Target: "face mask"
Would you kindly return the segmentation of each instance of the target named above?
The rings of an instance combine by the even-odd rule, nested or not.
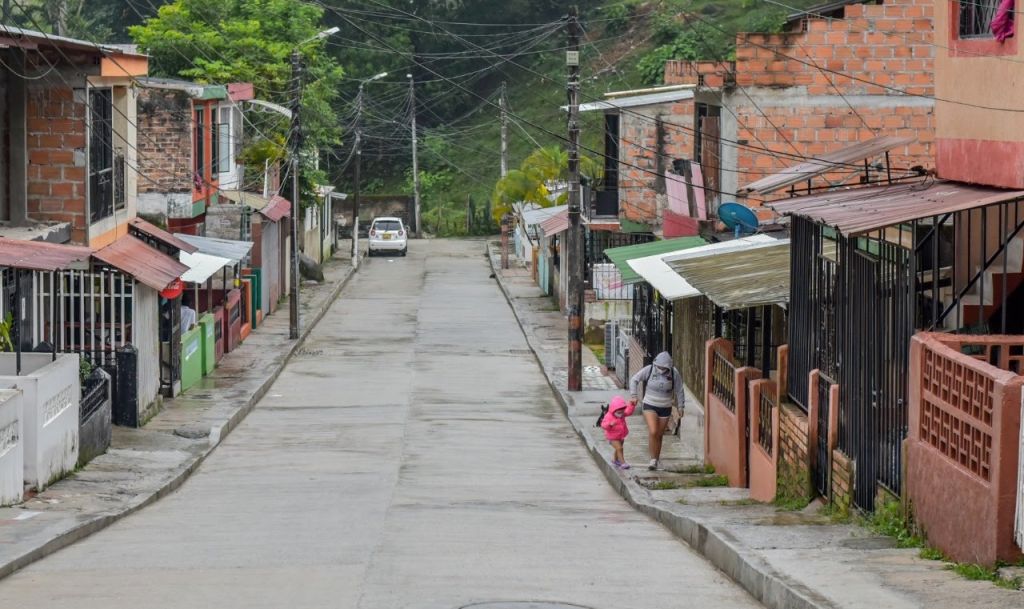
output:
[[[656,366],[656,372],[659,374],[663,375],[667,374],[668,370],[669,369],[660,366]]]

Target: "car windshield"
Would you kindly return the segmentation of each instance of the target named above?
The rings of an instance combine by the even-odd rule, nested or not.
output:
[[[379,220],[374,223],[373,228],[380,231],[397,231],[401,230],[401,223],[396,220]]]

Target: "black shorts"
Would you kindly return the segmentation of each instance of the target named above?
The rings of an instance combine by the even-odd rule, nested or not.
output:
[[[642,407],[643,412],[651,411],[656,413],[659,418],[670,418],[671,414],[672,406],[660,407],[654,406],[644,403]]]

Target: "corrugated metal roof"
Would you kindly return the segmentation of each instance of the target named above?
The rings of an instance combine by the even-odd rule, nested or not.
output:
[[[279,196],[271,197],[270,204],[257,211],[263,216],[272,221],[277,222],[291,214],[291,202],[284,198]]]
[[[790,287],[790,243],[788,239],[716,255],[681,259],[669,262],[669,266],[683,277],[687,282],[717,305],[727,310],[788,302]]]
[[[129,224],[131,229],[134,229],[158,241],[183,252],[193,253],[197,251],[196,247],[180,239],[166,231],[156,226],[141,218],[133,218]]]
[[[238,264],[246,257],[253,246],[253,242],[205,237],[176,233],[175,236],[193,246],[195,251],[205,254],[229,259],[234,264]]]
[[[199,284],[203,284],[213,275],[225,267],[233,263],[230,259],[197,252],[195,253],[188,253],[183,251],[179,253],[179,260],[188,267],[187,271],[181,275],[181,279],[186,282]]]
[[[657,241],[627,246],[606,249],[604,253],[616,266],[619,270],[624,283],[628,284],[642,282],[643,278],[635,272],[628,263],[630,260],[678,251],[708,244],[703,238],[691,236]]]
[[[982,207],[1024,198],[1024,191],[1013,191],[946,181],[930,181],[906,184],[837,190],[818,195],[800,197],[768,203],[771,208],[781,213],[804,217],[833,227],[847,235],[854,235],[937,215]]]
[[[867,141],[859,142],[847,147],[820,155],[813,159],[789,167],[779,172],[760,179],[740,189],[740,192],[750,192],[763,195],[771,193],[831,171],[852,169],[849,165],[862,160],[872,158],[892,149],[915,142],[915,138],[909,137],[881,136]]]
[[[166,255],[133,236],[127,235],[120,238],[110,245],[94,253],[95,258],[132,276],[141,283],[156,290],[163,290],[188,271],[188,267],[172,257]]]
[[[39,241],[25,241],[0,237],[0,267],[28,270],[45,271],[53,271],[65,269],[77,262],[87,261],[92,254],[92,250],[86,247],[56,244]]]
[[[538,225],[549,218],[559,214],[563,211],[567,211],[568,206],[566,205],[552,207],[529,209],[521,211],[524,223],[528,226]]]
[[[626,108],[667,103],[694,98],[694,88],[686,88],[631,96],[627,96],[581,104],[579,108],[579,112],[598,111],[614,111],[622,108]]]
[[[540,231],[545,237],[550,237],[565,231],[569,225],[568,212],[567,209],[551,217],[540,223]]]
[[[640,258],[629,260],[628,264],[641,278],[649,283],[666,299],[672,301],[702,294],[667,264],[671,261],[716,255],[778,242],[775,238],[765,235],[754,235],[746,237]]]

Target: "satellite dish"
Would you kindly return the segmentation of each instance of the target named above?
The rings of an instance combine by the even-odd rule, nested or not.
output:
[[[749,208],[741,204],[733,202],[727,202],[721,204],[718,209],[718,216],[728,229],[733,230],[737,237],[744,232],[752,233],[757,231],[759,221],[755,213]]]

